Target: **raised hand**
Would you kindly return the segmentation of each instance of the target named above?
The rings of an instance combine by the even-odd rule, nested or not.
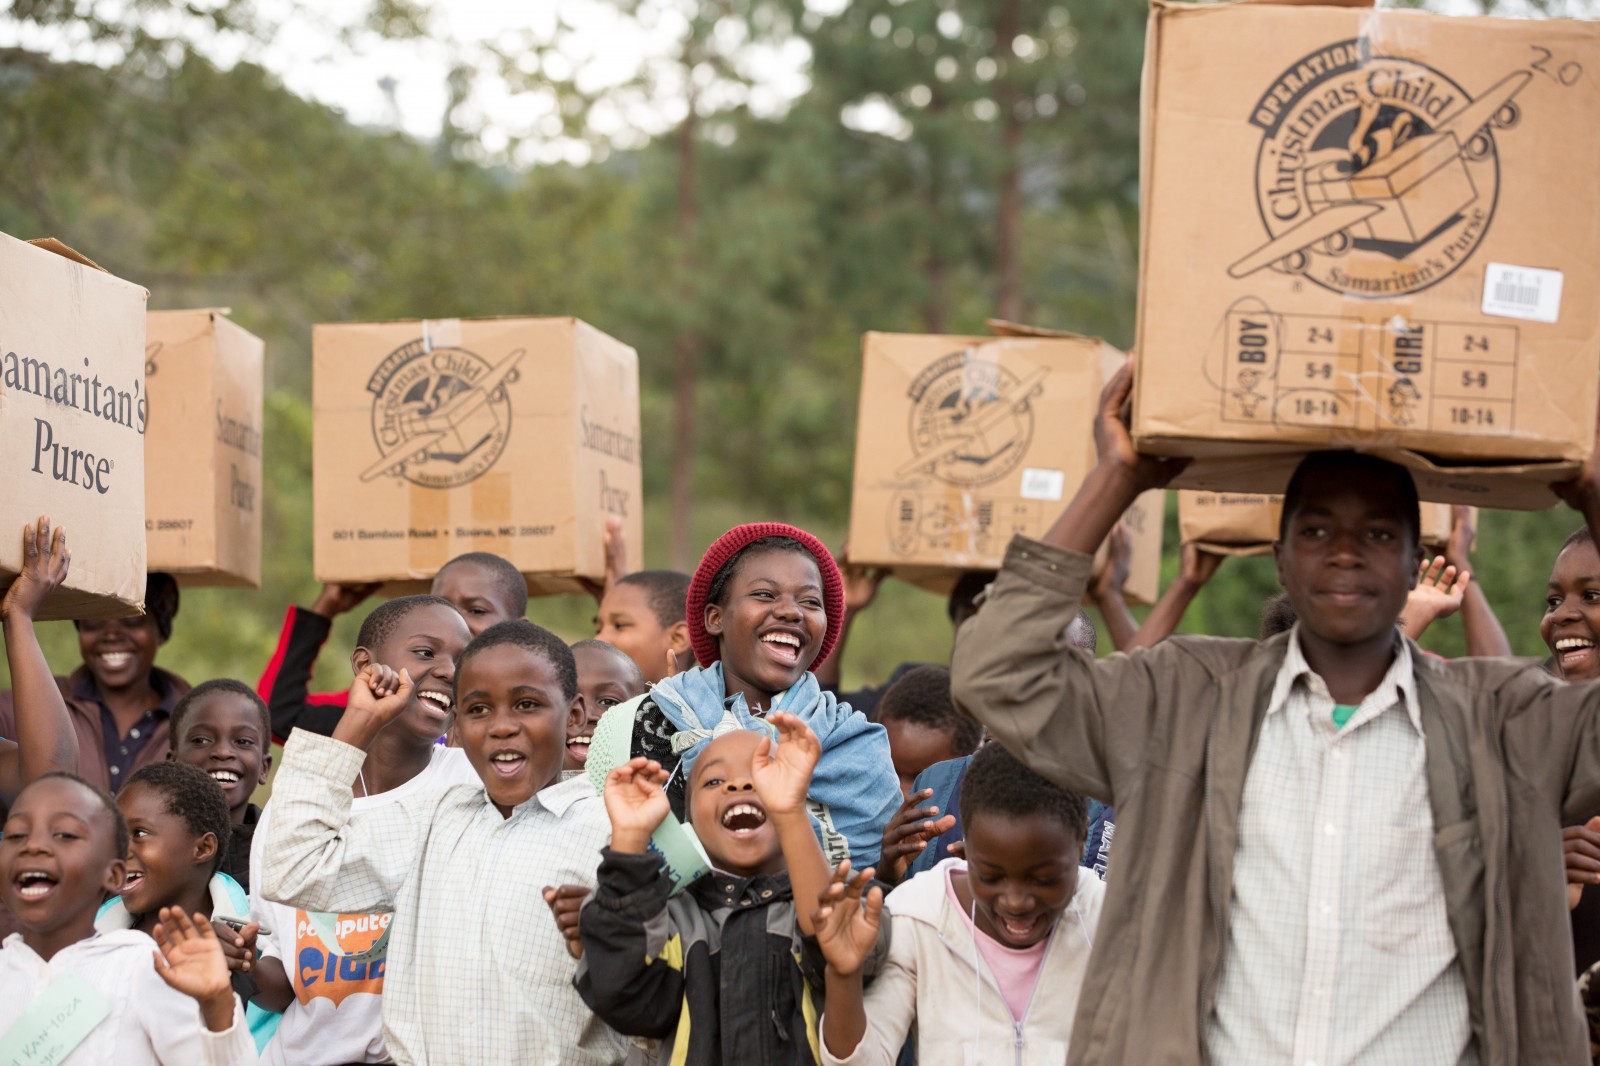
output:
[[[830,970],[841,976],[849,976],[859,972],[878,940],[883,908],[883,890],[875,885],[868,890],[874,872],[871,867],[851,877],[850,862],[845,859],[835,870],[827,886],[818,897],[818,904],[810,917],[818,943]]]
[[[921,805],[933,795],[932,788],[910,793],[886,826],[882,839],[882,851],[879,870],[884,880],[892,884],[897,884],[904,879],[906,869],[931,842],[954,826],[956,818],[952,813],[939,818],[939,807]]]
[[[1197,544],[1191,542],[1182,544],[1180,552],[1180,579],[1196,588],[1203,586],[1213,577],[1223,561],[1223,556],[1203,549]]]
[[[53,533],[50,518],[41,515],[36,524],[24,525],[22,533],[22,569],[0,602],[0,616],[33,619],[43,603],[66,579],[70,564],[70,556],[64,528],[56,527]]]
[[[256,948],[260,927],[260,922],[250,922],[238,931],[226,923],[213,919],[210,924],[218,939],[230,971],[249,973],[254,968],[256,957]]]
[[[162,907],[153,935],[159,949],[152,953],[156,971],[170,987],[194,999],[199,1003],[208,1028],[215,1032],[226,1030],[232,1023],[233,1002],[228,965],[221,946],[209,923],[202,918],[197,922],[180,908]]]
[[[1419,566],[1417,584],[1408,594],[1406,604],[1401,617],[1401,624],[1406,634],[1415,640],[1435,620],[1454,614],[1461,608],[1471,575],[1463,570],[1459,575],[1455,566],[1447,564],[1444,556],[1436,556],[1431,559],[1424,559]]]
[[[658,762],[637,756],[625,764],[616,767],[607,774],[603,797],[612,828],[612,850],[628,853],[642,853],[648,849],[650,836],[672,811],[664,789],[668,776]]]
[[[587,886],[575,885],[563,885],[558,887],[545,887],[542,891],[542,896],[549,907],[569,953],[575,959],[582,958],[583,950],[579,932],[579,918],[582,904],[592,891]]]
[[[1464,505],[1453,505],[1451,509],[1452,517],[1452,528],[1445,552],[1446,559],[1462,570],[1466,570],[1470,563],[1470,553],[1475,541],[1475,529],[1472,518],[1472,509]]]
[[[784,712],[774,712],[766,720],[777,729],[779,736],[776,744],[770,736],[761,740],[752,756],[752,779],[756,792],[770,816],[792,815],[805,812],[805,803],[812,775],[821,753],[820,742],[814,732],[795,715]]]
[[[411,700],[414,686],[406,670],[397,671],[373,661],[358,671],[348,695],[347,711],[356,711],[385,724],[399,715]]]
[[[1187,465],[1187,459],[1164,459],[1139,453],[1133,443],[1130,426],[1132,393],[1134,378],[1134,363],[1131,359],[1118,370],[1103,390],[1094,428],[1094,438],[1100,463],[1122,468],[1133,475],[1134,483],[1139,491],[1163,487]]]
[[[323,589],[311,608],[311,612],[330,619],[350,611],[374,594],[382,587],[380,582],[346,584],[336,583],[324,584]]]
[[[1568,892],[1569,910],[1576,907],[1585,886],[1600,883],[1600,817],[1594,817],[1583,825],[1564,827],[1562,832],[1564,861]]]
[[[578,583],[599,602],[615,583],[627,574],[627,557],[626,540],[622,526],[622,519],[614,514],[606,518],[602,536],[605,565],[605,575],[603,579],[579,578]]]
[[[881,567],[872,567],[855,564],[848,561],[848,542],[835,560],[840,570],[843,581],[844,603],[847,613],[863,610],[871,605],[888,571]]]
[[[1125,522],[1119,521],[1113,528],[1107,540],[1108,547],[1105,563],[1093,577],[1087,597],[1097,604],[1108,598],[1121,596],[1131,573],[1132,553],[1131,535]]]

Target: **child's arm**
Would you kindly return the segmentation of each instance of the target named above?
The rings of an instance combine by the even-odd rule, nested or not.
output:
[[[352,818],[353,787],[365,758],[365,749],[380,729],[402,711],[413,694],[409,676],[373,663],[358,675],[350,693],[349,706],[331,739],[300,730],[290,737],[274,783],[272,810],[263,851],[261,897],[305,909],[345,913],[394,909],[394,897],[413,873],[420,831],[409,802],[384,805]]]
[[[824,1064],[889,1066],[894,1062],[915,1018],[916,988],[911,946],[891,943],[888,960],[872,982],[870,1010],[863,984],[863,970],[882,936],[883,894],[880,887],[869,888],[871,870],[851,876],[848,861],[832,874],[811,916],[819,947],[827,963],[825,971],[825,1011],[819,1023]]]
[[[1477,582],[1468,582],[1464,592],[1461,611],[1468,657],[1511,657],[1513,651],[1505,632],[1482,588]],[[1469,574],[1471,569],[1470,551],[1476,536],[1468,506],[1452,506],[1453,523],[1451,536],[1446,546],[1446,557],[1462,574]]]
[[[1436,620],[1450,616],[1461,608],[1463,595],[1470,582],[1470,575],[1453,565],[1447,565],[1444,556],[1436,556],[1430,559],[1425,557],[1419,566],[1417,583],[1408,595],[1399,623],[1402,631],[1413,640],[1419,640],[1424,631]]]
[[[23,527],[23,568],[0,603],[0,616],[13,687],[14,738],[0,743],[0,797],[8,806],[27,783],[49,771],[78,771],[79,747],[69,712],[48,665],[34,629],[34,617],[46,598],[65,580],[71,560],[64,529],[56,528],[52,536],[50,520],[42,516],[35,525]]]
[[[1146,764],[1151,735],[1159,735],[1162,717],[1177,712],[1188,700],[1173,700],[1171,689],[1177,675],[1167,643],[1139,656],[1115,656],[1097,661],[1068,645],[1062,634],[1079,608],[1097,545],[1142,491],[1163,486],[1182,467],[1182,460],[1161,460],[1136,453],[1121,411],[1131,396],[1132,372],[1124,367],[1104,391],[1095,430],[1100,459],[1042,543],[1016,536],[1006,551],[1004,563],[977,614],[958,631],[952,661],[952,690],[957,709],[988,726],[992,734],[1037,772],[1073,790],[1107,801],[1115,800],[1113,782]]]
[[[604,1022],[625,1035],[663,1039],[674,1031],[683,1005],[683,947],[669,921],[660,920],[666,912],[671,887],[659,856],[649,851],[650,835],[671,811],[663,786],[668,776],[656,761],[636,758],[608,773],[603,797],[612,826],[612,844],[603,850],[593,899],[582,907],[578,921],[582,952],[575,984],[581,998]]]
[[[1205,550],[1193,543],[1184,543],[1180,550],[1180,570],[1178,578],[1169,585],[1125,650],[1152,647],[1173,633],[1196,595],[1214,575],[1222,562],[1223,556]]]
[[[275,654],[258,682],[257,691],[268,705],[272,730],[275,737],[285,741],[294,729],[304,729],[324,735],[331,735],[344,710],[344,693],[309,694],[309,686],[316,661],[337,616],[352,610],[379,589],[379,583],[355,584],[331,584],[326,584],[310,609],[290,607]]]
[[[812,774],[820,758],[821,746],[815,733],[795,715],[776,711],[767,720],[780,732],[775,751],[773,738],[762,739],[751,760],[754,787],[777,831],[795,900],[813,900],[826,886],[831,872],[812,825],[806,802]],[[803,934],[814,935],[808,911],[797,907],[798,923]]]
[[[230,985],[228,968],[219,943],[206,920],[193,920],[179,908],[162,908],[154,936],[159,949],[153,953],[155,971],[166,987],[156,985],[136,1000],[141,1020],[162,1066],[188,1066],[193,1063],[204,1063],[208,1066],[241,1066],[258,1062],[253,1039]],[[201,1024],[198,1033],[193,1022],[196,1003]],[[167,988],[183,994],[184,998],[170,996]]]
[[[1085,597],[1098,608],[1116,650],[1127,650],[1137,635],[1139,627],[1124,598],[1124,589],[1130,574],[1132,550],[1131,538],[1124,522],[1118,522],[1109,537],[1106,563],[1095,576]]]

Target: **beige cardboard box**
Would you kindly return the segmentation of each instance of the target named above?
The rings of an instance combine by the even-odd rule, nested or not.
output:
[[[319,581],[394,581],[396,590],[421,587],[450,558],[469,551],[489,551],[511,560],[526,576],[533,594],[582,592],[579,579],[604,577],[603,529],[607,515],[621,516],[632,570],[642,559],[640,436],[638,368],[636,351],[575,318],[503,318],[323,325],[314,328],[314,570]]]
[[[863,369],[849,539],[851,562],[884,567],[905,580],[936,591],[948,591],[963,570],[997,569],[1012,533],[1040,536],[1059,514],[1094,462],[1093,418],[1106,374],[1122,364],[1123,354],[1098,339],[997,324],[1006,336],[977,337],[868,333],[863,340]],[[1150,604],[1158,595],[1163,492],[1143,496],[1128,518],[1134,541],[1133,570],[1126,590],[1129,597]]]
[[[1227,556],[1241,556],[1269,554],[1278,535],[1283,497],[1276,495],[1267,495],[1179,491],[1178,496],[1180,538],[1183,543],[1195,543],[1208,551]],[[1420,507],[1422,545],[1431,552],[1442,552],[1452,531],[1451,505],[1424,501]],[[1477,508],[1468,510],[1473,524],[1477,524]]]
[[[1198,456],[1178,486],[1246,492],[1281,492],[1300,453],[1319,447],[1353,447],[1383,455],[1412,467],[1425,498],[1524,509],[1551,505],[1550,482],[1573,476],[1593,447],[1600,369],[1600,97],[1600,23],[1463,18],[1344,5],[1268,2],[1197,4],[1156,2],[1151,11],[1144,76],[1142,244],[1134,433],[1140,448],[1157,454]]]
[[[145,289],[107,273],[91,261],[54,240],[27,243],[0,234],[0,455],[7,457],[7,471],[0,486],[0,593],[10,585],[22,564],[22,527],[44,513],[67,530],[71,563],[66,581],[44,606],[40,619],[125,617],[142,612],[146,573],[144,526],[144,435],[147,411],[144,391]]]
[[[263,342],[229,320],[225,309],[150,312],[147,320],[146,379],[150,415],[146,443],[146,531],[150,569],[172,573],[186,586],[225,585],[257,587],[260,581],[263,390]]]

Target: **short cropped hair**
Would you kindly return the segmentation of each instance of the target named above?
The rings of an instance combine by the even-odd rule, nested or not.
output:
[[[232,833],[228,803],[220,785],[206,772],[191,764],[170,760],[147,764],[132,775],[124,785],[124,789],[136,784],[143,784],[163,793],[167,812],[183,820],[191,832],[197,836],[212,832],[217,842],[217,849],[213,859],[212,872],[216,872],[226,859]]]
[[[1395,502],[1410,533],[1413,546],[1420,545],[1420,505],[1414,479],[1407,469],[1391,462],[1363,453],[1348,451],[1321,451],[1308,454],[1295,469],[1286,488],[1280,517],[1279,540],[1285,540],[1290,523],[1303,506],[1312,485],[1329,480],[1365,486],[1374,493]]]
[[[252,704],[259,717],[264,744],[271,744],[271,727],[269,711],[264,701],[249,684],[230,678],[218,678],[202,682],[181,697],[171,713],[168,732],[170,750],[176,751],[182,736],[184,721],[195,705],[207,696],[220,691],[241,697]]]
[[[387,641],[402,621],[414,611],[427,606],[442,606],[452,611],[457,609],[447,599],[431,594],[398,597],[381,604],[372,610],[362,622],[357,638],[357,645],[372,651]]]
[[[581,649],[589,649],[602,650],[612,655],[618,663],[622,664],[627,672],[630,685],[643,688],[646,684],[642,671],[632,657],[611,643],[594,638],[590,638],[573,643],[570,648],[573,653]]]
[[[951,752],[953,757],[969,754],[977,749],[982,739],[982,726],[958,712],[952,699],[950,673],[946,667],[925,664],[907,671],[888,688],[879,703],[878,716],[880,723],[896,720],[917,724],[934,731],[952,733]]]
[[[526,615],[528,596],[527,580],[513,564],[501,556],[489,552],[475,551],[456,556],[447,562],[437,571],[436,578],[459,564],[471,564],[489,571],[497,591],[503,599],[502,604],[514,618]]]
[[[1060,787],[1034,772],[998,743],[991,743],[979,749],[972,759],[961,784],[960,809],[963,823],[970,826],[975,814],[983,811],[1012,818],[1041,814],[1058,819],[1080,842],[1086,840],[1088,831],[1088,806],[1085,797]]]
[[[66,771],[49,771],[35,778],[33,783],[51,779],[63,779],[79,785],[95,796],[112,819],[113,831],[113,838],[117,859],[126,859],[130,849],[130,832],[125,818],[112,795],[105,789],[94,784],[77,774]]]
[[[570,648],[562,639],[547,629],[524,619],[514,619],[498,623],[485,630],[471,641],[457,659],[453,688],[458,692],[461,678],[470,660],[483,651],[502,645],[514,645],[543,656],[556,670],[564,699],[570,701],[576,698],[578,690],[576,662]]]
[[[1260,626],[1260,639],[1264,640],[1293,628],[1299,617],[1286,592],[1282,592],[1263,603]]]
[[[1075,618],[1077,625],[1077,632],[1072,641],[1075,647],[1087,652],[1092,656],[1096,651],[1098,640],[1097,629],[1092,618],[1084,608],[1080,607]]]
[[[1558,550],[1558,555],[1570,547],[1577,545],[1594,543],[1593,535],[1586,523],[1578,527],[1566,537]]]
[[[663,628],[686,620],[686,602],[691,579],[690,575],[676,570],[659,569],[633,572],[618,579],[618,583],[635,586],[644,591],[651,610]]]

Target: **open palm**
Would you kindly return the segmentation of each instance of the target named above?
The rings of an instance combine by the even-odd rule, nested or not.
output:
[[[606,779],[603,798],[615,837],[629,834],[647,837],[666,819],[672,808],[663,788],[668,776],[658,762],[639,757],[610,771]]]
[[[752,756],[752,780],[758,795],[770,814],[794,813],[803,810],[813,771],[820,757],[820,742],[814,732],[795,715],[777,711],[766,720],[778,729],[779,738],[775,743],[770,737],[763,740]]]
[[[230,991],[229,967],[221,945],[208,922],[195,922],[180,908],[162,908],[154,934],[159,950],[153,955],[157,972],[170,987],[200,1002]]]
[[[859,971],[872,951],[879,937],[883,906],[883,890],[875,885],[869,889],[873,874],[871,867],[851,877],[849,861],[845,859],[835,871],[812,916],[818,944],[828,964],[837,974],[850,975]]]

